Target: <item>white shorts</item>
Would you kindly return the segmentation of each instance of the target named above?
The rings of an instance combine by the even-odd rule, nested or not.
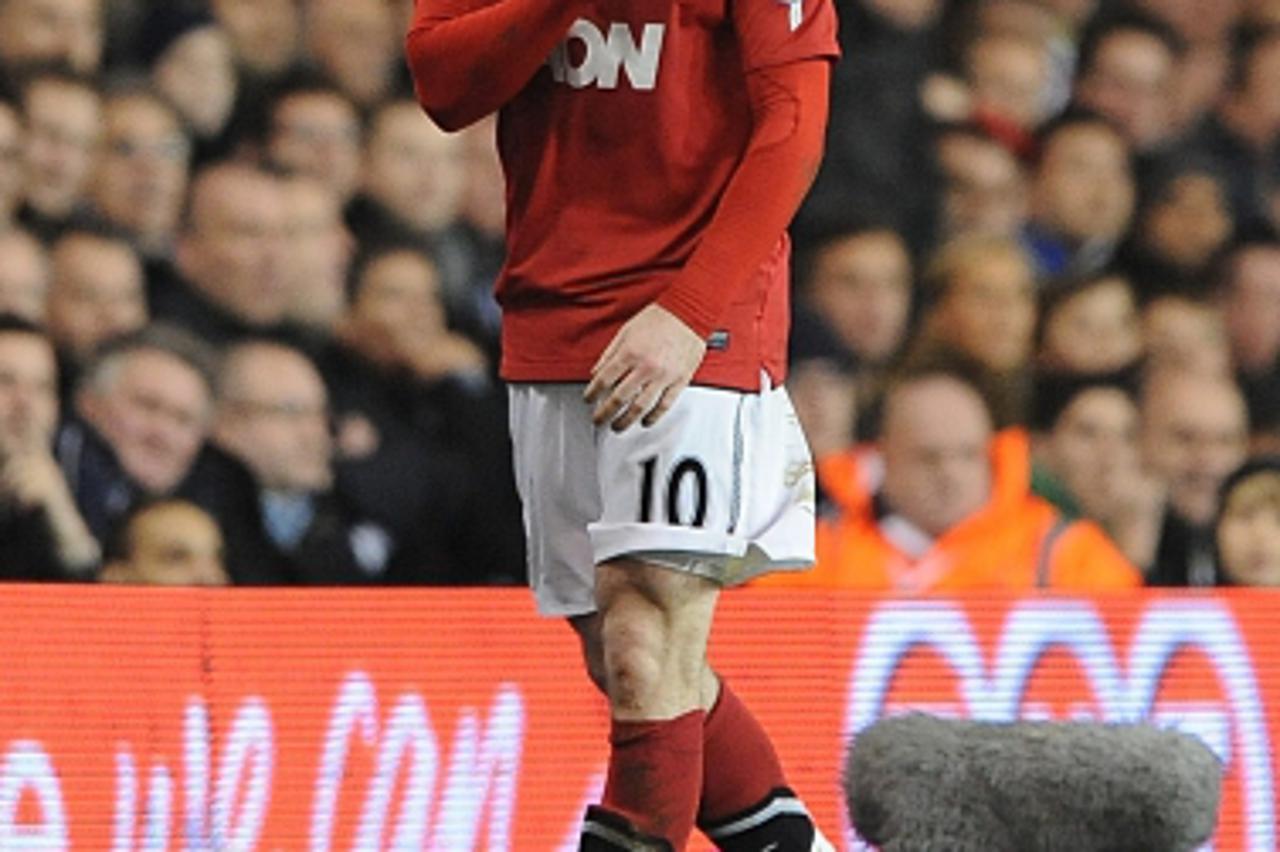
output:
[[[509,392],[515,475],[523,504],[530,581],[540,613],[557,617],[594,612],[594,565],[626,555],[703,576],[722,585],[736,585],[769,570],[807,568],[814,560],[814,477],[811,457],[795,412],[784,388],[767,389],[758,394],[703,387],[688,387],[658,424],[648,428],[636,425],[619,434],[591,422],[591,407],[582,399],[584,384],[513,384]]]

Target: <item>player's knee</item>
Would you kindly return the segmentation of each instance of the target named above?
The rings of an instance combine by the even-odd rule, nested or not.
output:
[[[705,647],[716,591],[702,579],[628,559],[602,565],[597,574],[597,600],[600,607],[600,636],[607,678],[607,691],[615,710],[670,711],[700,704],[701,683],[705,666]]]
[[[666,664],[668,653],[665,632],[662,628],[661,618],[645,617],[632,609],[607,613],[603,626],[603,658],[608,693],[615,708],[643,710],[652,702],[654,695],[670,683],[670,676]]]

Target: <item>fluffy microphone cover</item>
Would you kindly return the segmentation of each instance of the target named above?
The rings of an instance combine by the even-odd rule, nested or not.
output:
[[[1148,725],[1071,722],[992,723],[944,719],[917,713],[880,720],[857,735],[847,756],[843,780],[850,819],[860,836],[884,852],[1188,852],[1208,841],[1215,827],[1221,788],[1221,762],[1198,738]]]

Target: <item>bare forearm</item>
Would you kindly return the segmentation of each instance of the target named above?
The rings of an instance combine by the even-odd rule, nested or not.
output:
[[[491,5],[459,12],[442,11],[430,0],[418,0],[413,22],[406,40],[406,53],[418,101],[437,124],[447,130],[458,130],[501,108],[527,84],[583,9],[583,0],[501,0]]]

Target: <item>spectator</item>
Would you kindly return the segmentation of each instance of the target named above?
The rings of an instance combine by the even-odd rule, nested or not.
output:
[[[103,145],[91,194],[98,217],[105,223],[128,237],[157,276],[164,274],[171,264],[188,182],[191,144],[176,113],[155,93],[148,89],[133,88],[108,95],[103,107],[104,129]]]
[[[1135,357],[1135,299],[1146,375],[1188,371],[1213,384],[1234,378],[1248,405],[1251,447],[1280,449],[1280,262],[1280,248],[1263,221],[1280,224],[1280,9],[1273,0],[958,0],[848,0],[842,4],[842,61],[834,66],[828,156],[794,231],[804,262],[797,271],[794,389],[800,414],[822,452],[876,435],[890,365],[924,369],[972,358],[998,427],[1035,416],[1037,471],[1071,483],[1055,492],[1105,528],[1136,565],[1152,566],[1162,524],[1182,553],[1162,475],[1120,476],[1092,461],[1115,457],[1129,412],[1112,380]],[[147,305],[217,345],[268,338],[302,347],[320,366],[336,416],[335,476],[352,509],[405,541],[423,517],[442,518],[460,534],[438,544],[444,573],[463,582],[509,581],[519,573],[521,543],[497,544],[517,507],[507,487],[503,401],[494,384],[499,311],[491,286],[504,260],[505,201],[492,119],[451,137],[435,130],[405,91],[399,44],[413,0],[123,0],[0,0],[0,310],[35,321],[54,345],[68,413],[79,372],[147,323]],[[172,492],[193,496],[227,527],[228,566],[238,582],[289,582],[283,563],[248,571],[240,545],[259,518],[247,469],[205,442]],[[1034,256],[1036,287],[1017,287],[1003,248],[976,251],[950,298],[936,261],[914,297],[913,260],[963,254],[955,245],[997,245],[1013,237]],[[149,490],[123,471],[114,446],[73,416],[70,426],[127,487],[124,503],[84,507],[88,524],[104,536]],[[457,483],[470,476],[501,483],[492,501],[500,529],[485,542],[474,490]],[[1198,521],[1190,573],[1203,582],[1212,538]],[[66,468],[75,498],[101,473],[92,465]],[[1027,342],[1028,293],[1038,293],[1040,318]],[[1123,493],[1148,526],[1119,522]],[[1043,390],[1052,395],[1053,421],[1043,421]]]
[[[386,103],[373,114],[366,148],[361,192],[347,209],[348,226],[364,246],[400,241],[417,243],[435,256],[449,313],[466,315],[473,261],[458,218],[466,180],[463,143],[460,136],[447,134],[422,119],[420,106],[409,98]]]
[[[1226,171],[1234,221],[1244,226],[1267,218],[1267,192],[1273,178],[1276,146],[1280,139],[1280,27],[1262,29],[1247,28],[1239,31],[1226,90],[1217,107],[1192,137],[1191,143],[1196,150],[1219,162]]]
[[[1233,235],[1234,223],[1224,175],[1213,161],[1194,155],[1168,155],[1151,170],[1145,185],[1132,234],[1120,253],[1118,262],[1130,275],[1144,298],[1149,299],[1162,293],[1175,292],[1202,295],[1209,266]]]
[[[1046,294],[1042,304],[1037,362],[1044,368],[1068,373],[1095,374],[1116,371],[1133,364],[1142,354],[1142,337],[1136,300],[1128,281],[1120,275],[1104,272],[1097,275],[1059,284]]]
[[[1249,238],[1239,243],[1225,256],[1218,282],[1219,300],[1222,306],[1237,379],[1248,403],[1250,422],[1258,433],[1280,428],[1280,242],[1272,233]]]
[[[185,500],[163,499],[142,504],[128,516],[107,552],[99,580],[105,583],[164,586],[224,586],[230,584],[223,558],[223,536],[214,518],[201,508]]]
[[[1163,490],[1141,467],[1138,443],[1139,419],[1134,371],[1128,370],[1103,374],[1081,375],[1043,372],[1037,376],[1036,414],[1034,419],[1032,492],[1051,502],[1067,517],[1085,517],[1099,524],[1133,564],[1145,564],[1154,550],[1163,513]]]
[[[918,95],[930,70],[942,0],[859,0],[839,6],[842,17],[839,36],[843,59],[832,68],[831,106],[824,160],[794,226],[798,247],[807,248],[822,235],[847,229],[872,213],[904,236],[914,249],[924,246],[930,229],[934,196],[933,175],[912,158],[901,156],[928,136],[930,123]]]
[[[1034,130],[1045,119],[1051,79],[1051,58],[1047,43],[1040,40],[1001,33],[981,32],[966,51],[966,75],[971,93],[973,118],[995,130],[1021,150],[1025,150]]]
[[[991,399],[998,427],[1026,423],[1031,385],[1030,360],[1033,348],[1037,309],[1036,287],[1031,264],[1020,244],[1012,240],[991,237],[966,239],[944,246],[931,261],[924,280],[928,303],[921,334],[910,357],[919,364],[950,360],[952,352],[975,363],[984,374],[984,380],[993,393],[999,388],[999,399]]]
[[[266,334],[287,335],[283,325],[292,295],[290,282],[285,274],[288,211],[284,184],[279,178],[251,166],[230,162],[207,166],[193,178],[185,222],[178,241],[177,267],[182,279],[159,283],[152,304],[156,316],[183,326],[217,347],[244,337]]]
[[[36,326],[13,315],[0,314],[0,578],[12,580],[50,580],[84,578],[97,566],[99,546],[80,513],[52,452],[54,433],[58,418],[57,371],[53,347]]]
[[[263,558],[287,565],[288,573],[298,582],[310,584],[361,584],[385,578],[395,559],[406,557],[386,527],[357,515],[334,485],[334,449],[329,427],[329,411],[326,390],[317,369],[300,351],[274,343],[244,342],[230,349],[220,371],[214,435],[221,446],[247,464],[258,484],[258,504],[271,553]]]
[[[948,4],[938,30],[945,35],[942,45],[943,53],[919,94],[929,116],[942,123],[972,122],[1022,156],[1030,154],[1036,125],[1060,108],[1063,71],[1055,42],[1060,26],[1053,12],[1037,3],[1026,0],[980,0],[974,3]]]
[[[974,25],[977,31],[1031,40],[1044,44],[1051,60],[1049,81],[1044,106],[1047,115],[1057,114],[1068,103],[1078,56],[1077,45],[1080,33],[1099,7],[1098,0],[981,0],[973,9]],[[957,8],[963,16],[964,4],[957,4]]]
[[[321,340],[327,339],[345,311],[347,302],[346,283],[355,243],[344,222],[340,202],[329,187],[311,178],[297,177],[285,181],[289,249],[286,255],[285,274],[289,281],[290,296],[286,319],[314,333]]]
[[[1145,563],[1149,584],[1164,586],[1210,586],[1217,582],[1212,549],[1213,522],[1218,510],[1219,491],[1228,474],[1244,461],[1248,435],[1247,409],[1241,393],[1229,377],[1204,375],[1185,371],[1161,370],[1147,379],[1141,398],[1141,446],[1145,467],[1167,488],[1168,502],[1156,550]]]
[[[302,67],[303,59],[301,52],[302,3],[297,0],[212,0],[207,4],[230,41],[237,71],[236,100],[227,124],[227,143],[221,152],[214,150],[201,157],[201,165],[235,158],[242,153],[262,159],[271,100],[277,88]]]
[[[448,134],[421,119],[421,108],[410,98],[386,103],[373,114],[367,143],[362,185],[365,197],[388,222],[388,228],[426,234],[441,231],[456,222],[466,183],[465,154],[461,136]],[[366,236],[377,239],[377,232],[367,230]]]
[[[267,108],[267,123],[264,149],[267,161],[289,175],[310,177],[325,184],[345,203],[356,193],[360,182],[362,132],[360,115],[356,106],[341,90],[321,77],[300,73],[288,78],[274,91]]]
[[[448,381],[463,386],[487,385],[487,366],[482,352],[462,335],[450,331],[447,327],[439,273],[429,255],[412,248],[385,247],[371,253],[360,266],[351,309],[341,329],[342,339],[357,348],[372,362],[406,370],[422,382]]]
[[[152,86],[178,114],[189,137],[194,140],[196,161],[202,163],[229,155],[231,143],[229,131],[239,91],[239,81],[236,71],[234,50],[230,37],[206,9],[192,9],[176,4],[158,4],[143,24],[141,60],[151,71],[150,78]]]
[[[1027,436],[1018,430],[993,435],[990,413],[976,387],[955,375],[928,371],[895,382],[886,396],[882,436],[876,446],[859,447],[819,461],[819,475],[839,508],[839,515],[819,524],[818,565],[808,573],[772,575],[764,584],[855,587],[909,593],[966,589],[1028,589],[1040,587],[1094,591],[1136,587],[1142,578],[1091,521],[1067,521],[1047,502],[1030,494],[1030,460]]]
[[[69,230],[55,243],[52,250],[52,276],[47,305],[47,321],[50,337],[58,352],[63,375],[64,399],[68,399],[77,377],[97,349],[111,341],[140,330],[148,321],[142,265],[131,246],[121,239],[87,230]]]
[[[0,233],[0,313],[11,313],[37,324],[44,322],[49,281],[49,265],[46,253],[41,244],[25,230],[15,228]]]
[[[80,74],[92,74],[99,70],[104,48],[102,0],[5,0],[0,6],[0,76],[36,65],[63,64]]]
[[[1084,34],[1080,50],[1075,99],[1079,104],[1111,121],[1121,130],[1140,159],[1147,161],[1174,145],[1177,127],[1174,121],[1179,63],[1185,46],[1177,33],[1160,19],[1132,10],[1117,14],[1100,14]]]
[[[453,560],[461,583],[515,582],[523,569],[523,535],[510,458],[504,397],[475,345],[446,328],[436,275],[430,257],[413,248],[392,247],[376,250],[356,264],[352,305],[322,366],[331,391],[342,461],[338,469],[347,493],[363,511],[399,530],[410,530],[425,517],[448,518],[453,535],[446,547],[463,558]],[[473,492],[472,485],[483,484],[483,493]]]
[[[301,20],[300,4],[294,0],[211,0],[212,11],[231,39],[237,60],[250,77],[258,83],[281,76],[297,63],[300,42]]]
[[[793,314],[789,342],[787,388],[814,457],[821,457],[838,452],[856,443],[857,402],[856,359],[824,321],[812,312],[799,308]]]
[[[386,0],[311,0],[307,8],[305,43],[309,59],[362,110],[367,110],[388,99],[395,87],[404,64],[401,54],[402,23],[396,20],[394,9]]]
[[[944,240],[975,236],[1013,237],[1019,235],[1027,222],[1028,210],[1027,176],[1021,162],[1007,147],[976,127],[961,125],[944,129],[936,139],[935,152],[943,181],[940,203],[939,232]]]
[[[430,257],[413,248],[391,247],[376,250],[361,260],[355,272],[352,301],[337,333],[338,342],[325,372],[339,397],[335,401],[339,409],[370,413],[386,410],[390,416],[374,416],[374,421],[408,423],[430,443],[458,452],[470,447],[487,454],[497,447],[484,450],[470,442],[478,435],[491,446],[493,412],[481,414],[496,391],[488,379],[489,370],[478,347],[446,327],[438,275]]]
[[[1177,33],[1184,45],[1174,89],[1174,106],[1173,125],[1181,132],[1194,128],[1213,107],[1225,85],[1231,62],[1231,33],[1239,25],[1246,0],[1224,0],[1208,4],[1185,0],[1136,0],[1137,7],[1163,21]]]
[[[1040,155],[1033,174],[1031,189],[1031,222],[1024,235],[1042,277],[1053,277],[1072,274],[1088,274],[1104,267],[1111,259],[1130,225],[1136,191],[1129,149],[1124,137],[1107,120],[1085,114],[1069,114],[1050,123],[1041,133]]]
[[[262,562],[256,543],[263,539],[252,478],[240,463],[207,444],[212,413],[212,352],[197,339],[173,326],[153,325],[135,335],[119,339],[98,352],[83,373],[76,393],[76,419],[64,424],[57,442],[58,457],[83,515],[100,541],[110,541],[122,520],[140,501],[174,496],[190,500],[214,515],[226,536],[228,569],[236,583],[278,583],[287,579],[278,565]]]
[[[1222,310],[1218,305],[1190,296],[1172,294],[1153,299],[1144,306],[1141,317],[1144,347],[1150,367],[1156,371],[1169,368],[1214,376],[1228,376],[1231,371],[1231,351]]]
[[[1220,512],[1215,525],[1215,537],[1221,584],[1262,587],[1280,587],[1280,457],[1265,457],[1250,461],[1232,473],[1223,484]]]
[[[24,165],[23,161],[24,131],[22,118],[17,103],[0,95],[0,234],[13,226],[22,198],[24,183]]]
[[[207,432],[210,409],[210,396],[205,364],[209,354],[196,346],[167,328],[158,333],[163,341],[156,344],[151,337],[127,338],[101,352],[85,373],[76,393],[77,413],[106,440],[128,479],[149,497],[172,494],[190,470]],[[110,498],[99,503],[109,511]],[[180,351],[179,346],[188,347],[192,352]]]
[[[859,364],[857,378],[863,403],[870,407],[889,365],[900,353],[906,342],[913,295],[912,262],[903,239],[894,231],[884,227],[872,226],[838,233],[819,244],[812,258],[800,302],[811,313],[819,317]],[[792,335],[802,338],[808,331],[804,326],[792,330]]]
[[[30,78],[24,87],[22,99],[26,123],[24,204],[19,217],[42,241],[49,242],[66,227],[74,215],[83,211],[99,148],[102,127],[100,95],[88,80],[58,71],[43,71]]]

